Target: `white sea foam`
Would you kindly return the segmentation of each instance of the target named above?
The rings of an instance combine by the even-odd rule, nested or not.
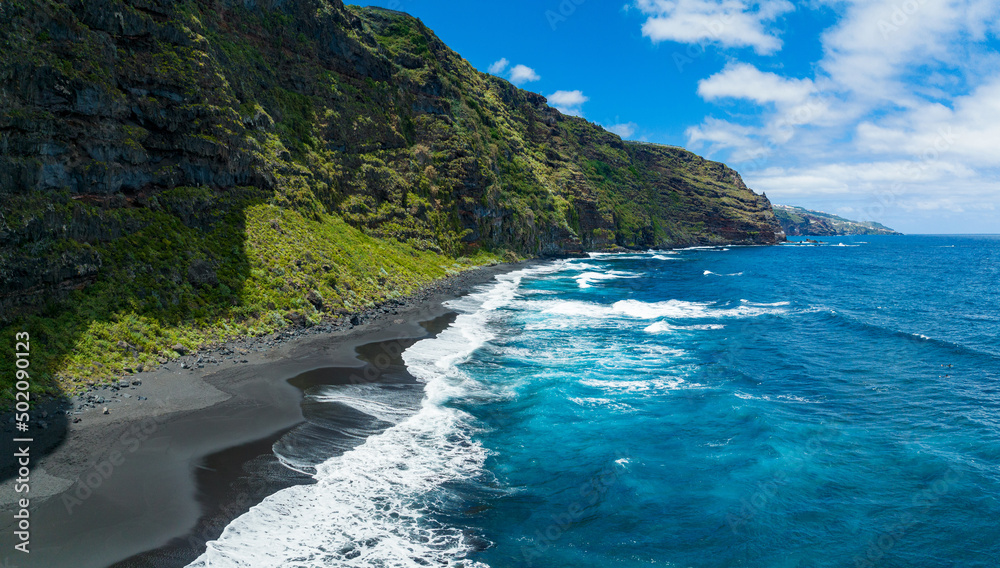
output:
[[[616,402],[612,399],[596,397],[575,397],[568,399],[572,402],[585,408],[601,408],[605,410],[612,410],[622,412],[635,412],[634,408],[626,403]]]
[[[743,275],[743,272],[742,272],[723,274],[716,273],[709,270],[705,270],[702,275],[729,276],[739,276]]]
[[[583,379],[580,384],[598,389],[607,394],[660,393],[689,388],[698,388],[703,385],[695,383],[686,383],[681,377],[663,377],[641,380],[617,379]]]
[[[643,329],[648,333],[658,333],[671,331],[676,328],[664,321],[657,321]]]
[[[596,282],[621,279],[626,278],[638,278],[642,274],[636,274],[631,272],[610,270],[606,272],[584,272],[574,278],[581,289],[592,287],[592,284]]]
[[[356,396],[343,395],[334,392],[330,394],[319,394],[311,397],[317,402],[324,403],[338,403],[343,404],[379,420],[393,424],[397,424],[413,413],[405,409],[393,404]]]
[[[697,330],[717,330],[724,329],[726,325],[720,324],[704,324],[685,326],[680,326],[672,325],[664,321],[657,321],[642,330],[648,333],[660,333],[672,331]]]
[[[622,300],[610,305],[574,300],[538,300],[533,307],[538,313],[596,320],[611,320],[625,318],[645,320],[662,318],[677,319],[716,318],[739,318],[786,313],[788,302],[781,302],[770,304],[759,304],[741,301],[741,305],[733,307],[720,307],[709,303],[674,300],[659,302],[644,302],[636,300]],[[529,329],[547,329],[553,327],[573,327],[574,322],[563,319],[558,321],[538,322],[529,325]]]
[[[492,337],[486,325],[494,311],[514,300],[522,276],[558,271],[561,267],[549,265],[496,277],[498,282],[488,289],[450,302],[450,307],[460,313],[454,324],[432,339],[417,342],[402,354],[410,372],[425,385],[425,397],[418,412],[402,419],[386,405],[376,401],[360,401],[325,391],[321,396],[331,402],[340,402],[377,417],[397,424],[367,439],[363,444],[316,466],[316,484],[295,486],[273,494],[228,525],[218,540],[208,543],[206,551],[189,566],[193,568],[224,567],[254,568],[351,566],[416,567],[427,565],[481,567],[485,565],[464,560],[470,550],[462,529],[433,521],[427,513],[437,504],[450,498],[445,483],[469,479],[480,472],[486,456],[483,448],[470,436],[469,415],[444,405],[448,401],[483,389],[457,366]]]
[[[557,261],[554,265],[554,267],[558,267],[559,270],[598,270],[601,268],[594,264],[589,263],[582,259],[569,259],[562,261]]]
[[[651,303],[634,300],[623,300],[612,305],[611,312],[641,319],[651,319],[664,317],[674,319],[707,318],[728,318],[753,317],[761,315],[783,313],[787,311],[776,305],[763,305],[745,304],[735,307],[716,307],[709,303],[693,302],[678,300],[671,300]]]
[[[675,255],[680,253],[672,250],[667,251],[651,249],[643,252],[621,252],[617,253],[599,252],[588,252],[589,259],[598,260],[646,260],[650,259],[663,260],[675,260],[665,255]],[[688,249],[679,249],[683,251]],[[714,248],[712,247],[703,247],[706,248]]]
[[[744,305],[754,307],[779,307],[791,305],[789,301],[784,301],[769,303],[762,303],[752,302],[745,299],[741,299],[740,302]]]
[[[665,345],[649,344],[638,347],[640,350],[648,354],[659,356],[667,355],[674,357],[680,357],[687,354],[684,350],[666,346]]]
[[[821,404],[823,401],[808,399],[793,395],[777,395],[775,398],[768,395],[754,395],[740,391],[735,391],[735,396],[744,400],[759,400],[771,402],[787,402],[811,404]]]
[[[682,251],[704,250],[713,251],[725,251],[730,249],[724,247],[718,246],[690,246],[692,247],[681,248],[675,250]]]

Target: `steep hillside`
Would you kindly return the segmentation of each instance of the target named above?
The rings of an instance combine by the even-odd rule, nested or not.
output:
[[[899,233],[877,222],[867,221],[862,222],[849,220],[838,216],[818,211],[809,210],[799,207],[780,205],[774,205],[774,213],[786,234],[790,236],[821,236],[866,235],[870,234],[883,235],[894,235]]]
[[[712,243],[772,243],[782,236],[768,200],[746,188],[736,171],[677,148],[628,143],[583,119],[561,115],[540,96],[478,72],[416,19],[394,11],[346,7],[337,0],[260,1],[211,0],[16,0],[0,3],[0,203],[0,322],[6,342],[12,329],[29,329],[38,340],[37,368],[68,378],[111,376],[139,361],[150,366],[173,355],[175,343],[190,350],[207,341],[347,313],[406,293],[450,271],[507,257],[553,255],[620,247],[640,248]]]

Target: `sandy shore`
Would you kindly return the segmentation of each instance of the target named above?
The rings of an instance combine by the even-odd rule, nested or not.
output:
[[[5,478],[0,493],[0,566],[55,568],[155,567],[184,566],[226,522],[281,486],[310,482],[310,478],[277,466],[269,448],[280,435],[302,422],[302,388],[310,382],[337,384],[367,365],[355,355],[359,347],[385,341],[410,342],[430,335],[421,322],[434,322],[449,312],[441,304],[493,279],[495,275],[524,266],[508,264],[465,272],[439,282],[408,299],[368,311],[350,323],[294,329],[276,335],[239,340],[171,362],[156,370],[131,376],[129,386],[113,390],[107,388],[90,393],[105,400],[69,416],[53,451],[33,462],[31,489],[31,554],[14,552],[13,481]],[[250,463],[271,470],[266,483],[238,490],[239,479],[246,487]],[[5,455],[10,436],[4,433]],[[299,376],[297,387],[288,380]]]

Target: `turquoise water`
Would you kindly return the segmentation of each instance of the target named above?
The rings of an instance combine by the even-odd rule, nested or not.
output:
[[[831,238],[822,246],[737,247],[613,255],[555,261],[502,277],[481,291],[451,303],[459,315],[450,329],[403,352],[409,371],[426,386],[420,409],[404,417],[347,391],[315,393],[313,401],[335,400],[395,425],[317,467],[317,484],[282,490],[233,523],[194,566],[264,566],[639,567],[996,567],[1000,561],[1000,237],[881,237]]]
[[[484,467],[495,478],[484,484],[499,493],[479,501],[485,509],[467,524],[494,544],[474,558],[493,566],[681,566],[685,567],[1000,566],[1000,238],[865,237],[825,239],[843,246],[740,248],[608,256],[562,263],[556,272],[523,278],[516,298],[495,319],[497,337],[465,364],[466,372],[502,395],[502,401],[458,403],[481,423],[480,439],[489,454]]]

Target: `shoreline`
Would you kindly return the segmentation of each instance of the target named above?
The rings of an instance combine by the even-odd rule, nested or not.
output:
[[[439,280],[408,298],[364,312],[338,328],[331,325],[291,328],[263,337],[238,339],[173,361],[152,372],[131,376],[139,385],[99,388],[96,397],[105,401],[68,416],[64,440],[32,464],[31,555],[13,552],[12,485],[9,479],[0,490],[0,508],[3,512],[0,562],[7,560],[17,566],[100,568],[111,566],[184,566],[132,562],[133,558],[162,548],[178,538],[187,538],[206,514],[197,473],[206,458],[245,446],[259,449],[304,421],[301,406],[303,391],[289,381],[298,375],[323,368],[362,369],[366,363],[357,357],[357,348],[386,340],[418,340],[431,334],[422,324],[449,313],[442,304],[494,279],[495,275],[521,269],[535,260],[476,268]]]

